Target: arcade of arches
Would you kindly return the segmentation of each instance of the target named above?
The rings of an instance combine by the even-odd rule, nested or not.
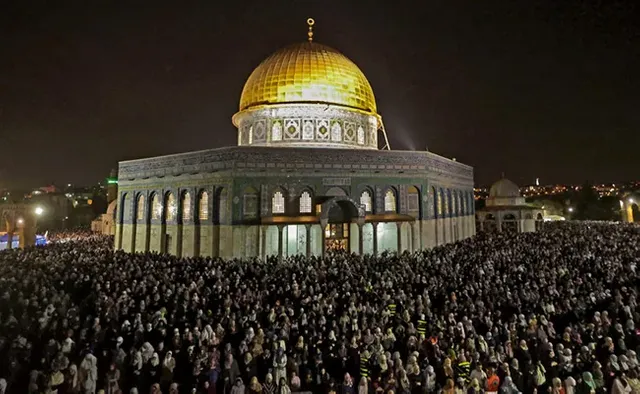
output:
[[[359,254],[376,254],[384,252],[413,251],[463,239],[475,234],[472,193],[432,187],[424,199],[419,188],[414,186],[373,188],[365,187],[352,199],[342,187],[332,187],[315,196],[313,188],[303,188],[295,195],[285,188],[276,186],[262,200],[263,193],[252,187],[243,188],[241,196],[229,198],[229,187],[217,187],[207,190],[184,190],[179,192],[123,191],[119,197],[124,209],[118,211],[119,218],[116,230],[116,247],[131,252],[154,251],[182,256],[254,257],[306,255],[320,256],[328,250],[337,249]],[[267,210],[267,215],[260,215],[263,209]]]
[[[628,193],[620,200],[622,221],[630,223],[636,222],[640,222],[640,193]]]
[[[20,248],[36,245],[36,218],[33,211],[33,207],[28,204],[0,204],[0,234],[7,234],[7,248],[11,249],[13,246],[14,235],[18,237],[18,244]]]

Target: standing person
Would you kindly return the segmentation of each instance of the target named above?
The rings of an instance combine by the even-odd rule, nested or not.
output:
[[[120,390],[119,385],[120,375],[120,371],[116,367],[116,363],[111,363],[110,368],[108,372],[106,377],[107,387],[106,394],[117,394]]]
[[[617,373],[612,386],[611,390],[611,394],[625,394],[632,393],[632,388],[628,383],[623,373]]]
[[[493,365],[491,365],[488,369],[487,374],[486,393],[489,394],[497,394],[500,387],[500,380]]]
[[[368,394],[368,383],[366,378],[362,377],[358,386],[357,394]]]
[[[576,394],[596,394],[596,384],[594,381],[591,372],[585,371],[582,375],[582,381],[577,385],[576,390]]]

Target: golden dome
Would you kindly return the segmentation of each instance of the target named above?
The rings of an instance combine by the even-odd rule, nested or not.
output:
[[[332,48],[313,42],[306,42],[286,47],[276,52],[263,61],[252,73],[244,86],[240,101],[240,111],[261,105],[291,103],[322,103],[348,107],[376,114],[375,98],[370,84],[360,69],[348,58]]]

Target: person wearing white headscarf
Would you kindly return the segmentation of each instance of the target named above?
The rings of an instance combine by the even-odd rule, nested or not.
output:
[[[172,355],[172,351],[168,351],[165,356],[162,367],[162,372],[161,381],[164,385],[164,383],[171,383],[173,380],[173,375],[176,364],[175,358]]]
[[[512,376],[505,376],[504,381],[501,386],[499,390],[500,394],[518,394],[521,392],[518,388],[514,383],[511,377]]]
[[[576,387],[577,383],[575,379],[573,377],[569,376],[564,382],[565,390],[565,394],[574,394]]]
[[[65,375],[65,390],[62,390],[66,393],[80,393],[80,383],[78,377],[78,369],[75,364],[71,364],[68,369]]]
[[[366,378],[364,377],[362,377],[358,386],[358,389],[357,394],[368,394],[368,383]]]
[[[96,391],[96,386],[98,377],[97,364],[97,358],[90,353],[85,355],[80,367],[79,375],[83,378],[80,379],[81,383],[83,389],[85,394],[94,394]]]
[[[611,390],[611,394],[625,394],[632,393],[632,387],[628,383],[624,377],[624,376],[620,375],[615,378]]]

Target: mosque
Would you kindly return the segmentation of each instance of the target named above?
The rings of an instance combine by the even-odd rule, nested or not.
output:
[[[277,51],[262,62],[250,75],[242,91],[238,112],[231,119],[237,130],[237,146],[119,162],[115,247],[128,252],[156,251],[181,256],[237,257],[241,258],[296,255],[319,256],[334,248],[360,254],[413,251],[467,238],[475,235],[475,221],[472,167],[427,151],[390,151],[371,85],[361,70],[339,51],[313,41],[313,20],[309,19],[308,40]]]

